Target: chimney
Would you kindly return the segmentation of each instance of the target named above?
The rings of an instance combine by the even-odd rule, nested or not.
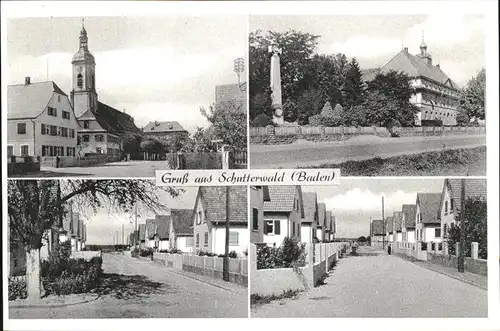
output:
[[[404,47],[403,49],[407,54],[408,52],[408,47]]]
[[[436,64],[436,68],[440,69],[440,64]]]
[[[29,77],[25,77],[25,85],[29,85],[30,83],[30,77],[28,76]]]

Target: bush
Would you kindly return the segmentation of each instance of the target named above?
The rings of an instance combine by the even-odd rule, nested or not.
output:
[[[324,116],[320,114],[309,117],[309,124],[312,126],[318,126],[335,127],[340,126],[343,124],[341,118],[332,116]]]
[[[274,124],[271,118],[268,116],[264,114],[260,114],[252,120],[250,124],[251,124],[252,127],[265,127],[269,125],[274,125]]]
[[[297,268],[305,265],[306,252],[305,251],[305,243],[301,243],[295,238],[290,238],[286,237],[280,247],[270,247],[266,245],[257,245],[257,269],[287,268]]]
[[[27,293],[26,282],[23,280],[18,279],[9,277],[8,282],[8,292],[9,300],[24,299],[28,298],[27,297]]]
[[[158,251],[161,253],[178,254],[182,254],[182,251],[179,249],[174,247],[174,248],[169,249],[165,249]]]
[[[131,252],[131,256],[134,257],[138,257],[139,255],[140,250],[138,248],[134,248]]]
[[[152,257],[153,255],[153,249],[148,247],[148,248],[143,249],[139,251],[139,255],[142,257]]]
[[[197,252],[197,255],[200,256],[204,256],[213,257],[218,255],[214,253],[213,253],[200,250],[200,251]]]

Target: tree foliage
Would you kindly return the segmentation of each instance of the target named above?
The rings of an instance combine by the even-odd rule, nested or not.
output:
[[[464,111],[467,116],[471,119],[478,120],[485,120],[485,100],[486,78],[486,72],[484,68],[479,71],[477,75],[471,78],[465,88],[461,93],[460,104],[459,108]]]
[[[361,104],[363,100],[364,89],[364,85],[360,68],[356,58],[352,58],[351,62],[349,63],[348,68],[345,79],[344,90],[345,107],[352,107]]]
[[[166,147],[163,141],[162,142],[159,138],[153,137],[147,137],[147,138],[143,140],[140,144],[140,150],[144,152],[150,154],[164,154],[166,151]]]
[[[122,136],[121,137],[121,145],[122,149],[125,154],[129,154],[136,155],[140,153],[141,148],[141,144],[143,137],[143,136],[139,134],[135,134],[129,133]]]

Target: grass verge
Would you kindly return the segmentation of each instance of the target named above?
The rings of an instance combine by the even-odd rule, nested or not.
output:
[[[486,175],[486,146],[481,147],[458,149],[449,149],[440,151],[398,156],[387,158],[376,157],[371,159],[359,161],[349,161],[338,164],[327,163],[313,168],[340,168],[342,176],[413,176],[432,175],[436,176],[443,175]]]
[[[250,302],[251,306],[257,306],[267,304],[273,301],[289,298],[294,298],[302,291],[289,289],[288,290],[284,290],[282,294],[280,295],[267,295],[251,294],[250,298]]]

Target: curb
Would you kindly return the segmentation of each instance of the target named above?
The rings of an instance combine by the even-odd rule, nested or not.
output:
[[[467,280],[446,272],[429,268],[424,267],[426,266],[420,266],[428,270],[430,270],[449,277],[455,279],[482,289],[487,291],[489,289],[472,281]]]
[[[77,305],[86,303],[91,302],[96,300],[101,296],[97,295],[95,297],[85,300],[71,303],[51,304],[42,304],[44,303],[36,304],[26,304],[28,305],[13,304],[9,302],[9,309],[12,308],[21,308],[19,309],[28,308],[52,308],[65,307]]]

